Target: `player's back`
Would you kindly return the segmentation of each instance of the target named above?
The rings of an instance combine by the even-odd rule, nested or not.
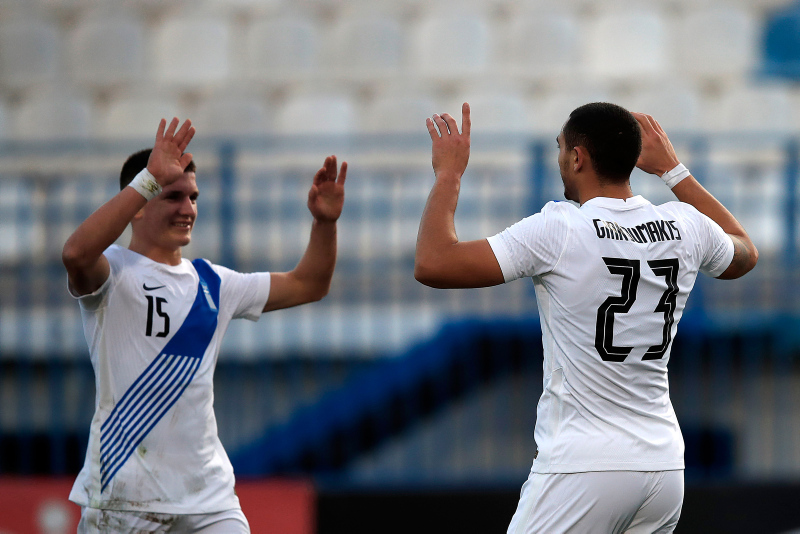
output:
[[[510,227],[508,236],[547,251],[523,274],[533,276],[542,324],[544,352],[544,391],[539,403],[535,437],[540,451],[533,470],[540,472],[573,472],[607,470],[649,471],[683,468],[683,442],[668,392],[667,367],[672,342],[687,299],[700,269],[718,276],[730,260],[727,237],[718,226],[689,205],[675,202],[656,207],[640,196],[624,200],[599,197],[584,203],[581,209],[566,203],[550,203],[541,213],[517,224],[528,226],[521,232]]]

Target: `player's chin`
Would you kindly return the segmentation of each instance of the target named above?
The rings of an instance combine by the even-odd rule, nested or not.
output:
[[[180,231],[175,233],[174,239],[179,246],[184,246],[188,245],[191,241],[191,229],[183,229]]]

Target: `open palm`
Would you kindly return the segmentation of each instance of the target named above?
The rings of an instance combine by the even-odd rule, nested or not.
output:
[[[336,156],[328,156],[323,165],[316,173],[308,196],[308,208],[316,220],[324,222],[332,222],[337,220],[341,214],[344,201],[344,184],[346,179],[347,163],[343,162],[340,171],[337,175],[337,161]]]
[[[172,183],[182,175],[186,167],[192,160],[192,154],[184,152],[195,133],[195,129],[190,120],[186,120],[178,130],[179,119],[174,117],[167,128],[166,119],[161,119],[158,129],[154,146],[148,161],[147,168],[159,184],[164,187]]]

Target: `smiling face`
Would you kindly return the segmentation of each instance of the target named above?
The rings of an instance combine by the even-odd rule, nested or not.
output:
[[[199,193],[194,172],[186,172],[176,181],[163,189],[162,193],[148,203],[135,217],[133,223],[133,230],[136,240],[146,245],[150,249],[156,249],[165,253],[179,253],[180,248],[189,244],[191,240],[191,234],[197,215],[197,200]]]

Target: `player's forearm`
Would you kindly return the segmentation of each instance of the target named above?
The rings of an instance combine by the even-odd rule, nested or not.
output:
[[[337,221],[322,221],[314,220],[307,248],[303,256],[292,272],[293,276],[300,282],[303,288],[304,301],[308,302],[320,300],[328,293],[335,267],[337,255]]]
[[[436,180],[426,203],[421,220],[417,238],[415,257],[415,277],[418,281],[430,285],[447,269],[446,261],[449,249],[458,242],[454,221],[460,188],[460,176],[453,174],[440,174]]]
[[[104,251],[120,237],[134,216],[146,203],[145,198],[133,189],[127,187],[89,216],[73,233],[66,242],[62,251],[62,259],[71,276],[76,271],[90,268],[97,262]]]
[[[687,203],[693,206],[699,211],[713,220],[728,234],[749,238],[745,230],[732,214],[709,192],[691,175],[682,180],[672,188],[673,193],[682,202]]]
[[[734,245],[734,257],[730,267],[719,278],[737,278],[749,272],[756,264],[758,260],[758,250],[739,221],[709,192],[691,175],[682,180],[671,189],[680,201],[691,205],[717,223],[732,238]]]

